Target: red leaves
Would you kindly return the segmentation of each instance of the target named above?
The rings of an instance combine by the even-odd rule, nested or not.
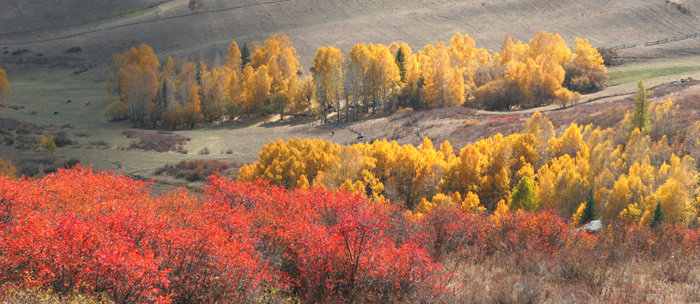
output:
[[[376,206],[359,195],[316,189],[299,190],[293,194],[261,182],[242,184],[215,177],[205,192],[209,198],[225,205],[242,206],[253,218],[253,227],[260,239],[266,241],[260,246],[262,255],[269,258],[284,286],[289,286],[288,291],[304,303],[339,301],[375,302],[382,300],[394,301],[422,293],[437,295],[441,290],[440,266],[430,258],[423,247],[412,241],[406,241],[402,244],[395,241],[397,234],[405,234],[397,239],[406,239],[408,231],[395,232],[408,226],[405,218],[390,218],[390,214],[397,211],[382,205]]]
[[[153,198],[146,184],[122,177],[79,168],[74,170],[61,170],[40,180],[14,181],[0,180],[0,198],[5,224],[0,224],[0,282],[45,288],[64,295],[72,292],[103,294],[120,303],[145,303],[242,301],[249,298],[270,281],[271,277],[267,267],[255,250],[256,239],[250,234],[247,216],[226,206],[202,201],[190,195],[175,193]]]
[[[500,247],[499,249],[509,252],[516,250],[530,250],[550,254],[555,252],[567,243],[570,237],[570,227],[566,224],[562,218],[549,211],[541,212],[522,212],[508,213],[504,214],[499,223],[494,226],[494,230],[491,234],[492,242],[492,246]]]
[[[64,295],[76,292],[89,295],[100,294],[120,303],[190,303],[243,302],[266,298],[272,301],[291,298],[300,302],[435,302],[446,296],[445,289],[452,275],[436,263],[454,257],[483,256],[499,252],[507,254],[536,251],[543,256],[553,256],[569,243],[571,233],[563,220],[551,213],[505,213],[497,224],[486,215],[465,213],[457,208],[441,206],[417,221],[405,215],[404,210],[388,202],[374,203],[358,195],[312,188],[290,192],[263,182],[239,183],[223,178],[213,178],[201,197],[178,191],[158,196],[151,195],[146,184],[123,177],[78,168],[63,170],[39,180],[0,181],[0,282],[45,289]],[[697,241],[697,235],[678,230],[674,238],[690,244]]]

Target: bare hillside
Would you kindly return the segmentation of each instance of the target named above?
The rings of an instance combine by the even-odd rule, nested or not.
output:
[[[13,0],[0,2],[3,17],[0,21],[0,56],[11,56],[19,50],[28,50],[15,56],[31,57],[40,53],[49,58],[64,57],[109,61],[111,54],[142,43],[150,44],[159,55],[180,55],[213,58],[224,53],[230,41],[235,40],[240,44],[266,39],[270,34],[282,31],[288,34],[295,44],[304,66],[308,67],[315,51],[320,46],[333,45],[346,51],[357,42],[389,43],[393,41],[407,42],[416,49],[440,39],[447,40],[457,31],[470,34],[480,46],[497,50],[504,35],[509,34],[521,40],[527,40],[540,29],[558,33],[571,42],[575,36],[588,37],[595,46],[611,46],[625,44],[638,44],[635,48],[623,50],[623,56],[643,58],[690,55],[700,53],[700,37],[645,47],[645,42],[683,36],[700,32],[700,2],[687,0],[559,0],[494,0],[472,1],[450,0],[213,0],[140,0],[118,1],[96,0],[89,1],[67,0],[22,1]],[[66,49],[80,46],[81,52],[67,54]]]

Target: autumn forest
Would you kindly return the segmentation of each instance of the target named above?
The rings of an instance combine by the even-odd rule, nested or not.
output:
[[[585,40],[578,37],[572,51],[561,36],[541,31],[526,45],[506,35],[500,54],[477,47],[474,39],[456,32],[447,45],[441,41],[414,53],[409,45],[393,43],[388,46],[380,44],[355,44],[346,56],[339,50],[331,46],[318,48],[310,70],[312,75],[302,78],[302,69],[292,42],[282,33],[273,35],[263,43],[253,42],[253,52],[245,44],[241,49],[235,41],[231,43],[224,64],[210,69],[204,63],[169,57],[163,67],[151,48],[145,45],[115,54],[106,89],[121,98],[106,109],[106,114],[113,119],[130,118],[133,125],[164,128],[193,127],[196,123],[216,121],[225,115],[231,118],[260,114],[299,115],[313,114],[327,123],[329,115],[335,115],[335,123],[356,121],[368,113],[392,113],[402,108],[424,109],[428,108],[466,106],[495,110],[540,106],[555,103],[564,106],[578,102],[581,93],[589,93],[603,87],[608,79],[607,71],[600,53]]]
[[[152,180],[139,180],[115,172],[95,170],[88,164],[75,164],[38,177],[20,177],[11,161],[0,158],[0,303],[499,303],[700,302],[700,276],[695,269],[700,258],[700,120],[680,124],[684,109],[697,109],[698,97],[651,103],[654,94],[640,78],[623,118],[605,125],[568,123],[556,129],[550,112],[538,111],[542,106],[577,107],[586,95],[605,89],[611,79],[603,56],[587,39],[575,37],[571,49],[560,35],[539,30],[527,44],[506,35],[498,52],[476,47],[476,40],[460,33],[415,51],[406,43],[356,44],[346,53],[332,46],[318,47],[311,67],[304,71],[291,39],[281,32],[266,40],[242,45],[231,41],[226,58],[212,61],[169,57],[162,61],[147,43],[113,55],[105,90],[114,97],[103,113],[115,124],[126,119],[132,128],[175,132],[222,123],[270,117],[281,120],[315,119],[322,127],[445,108],[467,108],[474,112],[532,110],[510,134],[495,133],[457,148],[448,140],[423,135],[420,145],[402,144],[386,138],[343,145],[332,140],[301,138],[271,141],[259,151],[257,161],[240,165],[235,178],[216,170],[200,189],[154,190]],[[10,95],[6,73],[0,68],[0,102]],[[53,136],[42,136],[41,145],[54,158],[57,147]],[[583,228],[595,220],[603,225],[598,231]],[[487,125],[509,120],[511,116],[495,118]],[[460,130],[468,130],[475,122],[465,121]]]

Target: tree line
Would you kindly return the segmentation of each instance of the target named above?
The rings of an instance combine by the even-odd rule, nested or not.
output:
[[[436,149],[429,138],[425,138],[420,146],[402,145],[384,140],[371,143],[342,146],[329,141],[302,139],[271,142],[262,149],[258,161],[239,169],[238,181],[267,180],[272,184],[292,188],[318,187],[358,192],[373,199],[405,202],[405,208],[416,214],[428,214],[438,206],[458,206],[466,212],[503,212],[507,210],[552,210],[567,217],[592,219],[591,214],[585,216],[587,205],[606,221],[621,221],[651,224],[656,209],[663,211],[666,221],[691,226],[697,225],[700,212],[700,201],[697,172],[700,147],[700,122],[680,131],[673,124],[679,106],[670,100],[658,105],[649,105],[647,92],[641,82],[635,110],[616,126],[604,129],[592,125],[580,126],[572,123],[563,134],[556,136],[552,123],[538,111],[523,125],[523,132],[506,136],[499,134],[466,146],[456,153],[447,140]]]
[[[214,121],[224,116],[231,118],[262,114],[297,115],[314,115],[326,123],[332,114],[335,122],[356,121],[369,114],[394,112],[403,106],[418,109],[455,106],[467,106],[492,110],[502,110],[558,103],[564,106],[577,102],[581,94],[601,89],[608,79],[607,69],[599,52],[589,44],[587,39],[576,38],[572,51],[560,35],[540,31],[527,45],[506,35],[499,53],[478,47],[472,37],[456,33],[447,44],[441,41],[415,52],[406,44],[393,42],[388,46],[380,44],[355,44],[347,55],[332,46],[318,48],[310,70],[311,76],[303,77],[302,68],[292,42],[284,33],[275,34],[263,43],[253,42],[251,51],[246,44],[241,49],[235,41],[231,44],[224,64],[210,68],[201,60],[196,62],[169,57],[163,66],[151,48],[145,44],[114,55],[106,89],[121,98],[106,108],[106,115],[115,120],[129,118],[135,127],[174,128]]]

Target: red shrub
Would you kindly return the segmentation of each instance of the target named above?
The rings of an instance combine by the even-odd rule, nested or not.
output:
[[[214,178],[205,192],[208,198],[223,205],[243,206],[252,214],[254,230],[259,238],[267,241],[259,247],[264,256],[278,272],[278,277],[293,295],[304,303],[346,301],[373,302],[385,300],[393,301],[421,296],[436,297],[442,288],[439,266],[427,254],[425,248],[409,240],[400,245],[385,233],[392,230],[390,218],[391,209],[383,205],[375,205],[360,196],[342,192],[338,193],[320,189],[300,190],[291,194],[278,187],[270,187],[265,182],[247,183],[236,183],[224,178]]]
[[[97,174],[88,169],[79,168],[71,170],[61,170],[40,180],[11,181],[0,178],[0,201],[9,202],[10,208],[3,204],[4,224],[0,233],[0,281],[27,287],[38,287],[62,294],[77,292],[87,294],[105,294],[118,303],[193,303],[230,301],[239,302],[253,298],[264,287],[271,282],[271,273],[254,248],[257,241],[250,232],[248,216],[238,209],[201,200],[190,195],[175,193],[156,198],[152,197],[147,184],[124,177],[103,173]]]
[[[484,242],[487,238],[487,234],[492,230],[487,228],[491,225],[488,216],[480,214],[474,214],[466,213],[457,207],[441,207],[432,211],[421,220],[421,233],[420,238],[435,259],[441,260],[451,254],[466,254],[465,249],[470,249],[468,253],[475,253],[479,254],[487,247]]]
[[[570,238],[570,226],[560,217],[550,211],[536,212],[523,212],[507,213],[503,215],[498,223],[493,226],[493,231],[489,233],[487,242],[490,249],[494,251],[503,251],[508,253],[518,251],[536,251],[551,254],[555,252],[567,244]]]

